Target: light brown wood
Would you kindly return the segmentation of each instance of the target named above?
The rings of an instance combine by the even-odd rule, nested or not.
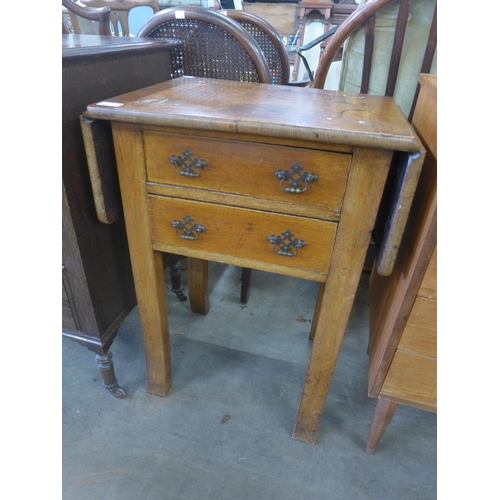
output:
[[[374,452],[376,447],[390,423],[398,407],[398,404],[384,399],[379,399],[377,402],[376,408],[371,422],[365,452],[371,454]]]
[[[205,260],[193,258],[188,258],[187,261],[188,286],[190,307],[193,312],[204,315],[208,314],[210,307],[208,283],[209,274],[208,269],[209,263]]]
[[[437,244],[429,262],[422,283],[418,292],[418,296],[431,299],[437,300]]]
[[[398,345],[399,349],[431,357],[437,358],[437,301],[420,297],[417,296],[410,315]]]
[[[355,152],[346,192],[343,215],[338,227],[336,243],[332,254],[330,272],[325,283],[319,314],[317,314],[317,325],[303,392],[296,423],[293,434],[294,438],[311,444],[315,442],[324,406],[339,353],[362,270],[364,261],[387,173],[392,152],[363,149]],[[373,171],[363,168],[368,163]],[[377,171],[377,176],[370,175]]]
[[[314,442],[352,306],[390,164],[395,150],[419,151],[423,148],[393,100],[370,97],[361,101],[332,92],[282,86],[256,85],[217,80],[182,78],[88,106],[87,118],[112,121],[125,215],[147,356],[148,391],[157,394],[167,390],[169,381],[167,312],[162,272],[158,260],[160,250],[197,259],[218,261],[322,282],[315,316],[315,337],[294,433],[295,438],[310,443]],[[201,147],[207,147],[199,137],[206,137],[208,144],[217,137],[219,165],[232,180],[238,178],[246,161],[239,152],[240,148],[259,159],[261,151],[295,148],[305,159],[332,155],[331,170],[337,171],[340,153],[350,152],[349,172],[338,180],[342,185],[332,187],[332,200],[344,191],[339,223],[296,214],[297,206],[306,205],[292,193],[289,198],[290,213],[280,209],[277,201],[236,183],[225,185],[223,175],[214,185],[184,186],[182,176],[169,178],[168,197],[163,173],[158,179],[163,183],[147,181],[146,163],[156,163],[156,147],[144,145],[154,133],[173,133],[181,144],[195,137]],[[274,252],[268,237],[287,231],[305,242],[292,257]],[[182,220],[187,215],[205,227],[194,239],[180,238],[187,235],[174,221]],[[238,199],[255,198],[259,204],[230,204],[228,198]],[[275,165],[266,159],[263,175],[274,174]],[[190,259],[189,265],[206,271],[206,263]],[[238,188],[239,198],[232,193],[217,191],[222,184],[226,190]],[[201,303],[206,299],[206,283],[202,283]],[[230,162],[225,159],[234,155],[239,161]],[[189,194],[198,191],[198,197],[191,200]]]
[[[369,375],[368,379],[369,395],[379,399],[374,420],[382,418],[377,412],[383,412],[386,405],[390,410],[393,403],[402,403],[426,410],[437,411],[437,206],[436,89],[437,77],[420,76],[421,87],[414,117],[413,125],[428,149],[399,255],[392,276],[385,278],[372,271],[370,282],[370,318]],[[369,436],[367,450],[372,453],[387,424],[375,429],[377,437]],[[387,399],[391,403],[379,402]]]
[[[144,341],[147,367],[147,389],[149,393],[165,397],[170,387],[171,368],[170,345],[164,275],[163,258],[161,252],[154,251],[150,236],[151,230],[148,215],[147,192],[142,188],[145,176],[145,166],[140,129],[137,126],[116,122],[112,126],[116,154],[117,164],[129,246],[132,259],[132,268],[143,337]]]
[[[380,391],[380,397],[407,404],[420,408],[436,411],[437,405],[437,362],[436,358],[424,356],[398,349],[395,354],[389,370]]]
[[[350,155],[304,149],[217,139],[150,132],[146,132],[144,136],[148,177],[149,181],[193,188],[248,196],[254,202],[260,198],[282,202],[288,206],[293,199],[293,207],[303,205],[303,212],[314,217],[316,213],[328,215],[330,220],[338,220],[344,195],[346,181],[351,159]],[[286,192],[280,185],[280,181],[274,174],[280,169],[289,171],[295,162],[300,163],[304,172],[317,174],[318,179],[307,184],[303,183],[300,187],[305,192],[297,193]],[[187,148],[192,154],[194,159],[203,159],[206,166],[193,173],[196,177],[180,175],[168,159],[173,155],[183,157]],[[245,198],[239,198],[238,202],[245,206]],[[314,211],[317,206],[318,212]]]
[[[265,212],[190,201],[149,195],[149,209],[152,231],[153,248],[164,250],[171,247],[173,252],[195,257],[197,250],[214,253],[221,257],[228,256],[234,264],[238,264],[238,259],[245,259],[245,263],[253,260],[270,264],[268,270],[273,271],[273,264],[307,270],[320,274],[327,274],[336,230],[334,223]],[[289,229],[295,238],[305,241],[306,246],[297,250],[296,255],[290,256],[281,255],[274,251],[272,243],[268,241],[268,236],[281,234]],[[195,223],[203,225],[207,229],[198,235],[198,239],[194,240],[184,239],[177,234],[172,224],[173,220],[182,221],[187,214]]]
[[[288,37],[296,33],[295,22],[295,17],[296,3],[273,3],[251,2],[246,2],[244,6],[244,10],[259,16],[267,21],[283,36]]]

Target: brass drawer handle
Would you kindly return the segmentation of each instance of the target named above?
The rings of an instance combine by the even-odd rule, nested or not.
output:
[[[172,155],[169,159],[174,167],[174,171],[181,175],[191,177],[196,177],[200,176],[202,169],[207,166],[206,162],[201,158],[197,158],[193,157],[193,153],[187,148],[183,151],[182,156],[178,155]]]
[[[191,240],[195,240],[199,238],[199,233],[206,231],[206,228],[202,224],[194,223],[193,219],[187,214],[182,220],[176,220],[172,221],[172,226],[176,229],[176,233],[180,238]]]
[[[280,181],[280,185],[283,190],[288,193],[301,193],[306,191],[311,183],[319,179],[317,175],[312,172],[308,173],[299,162],[295,162],[290,168],[285,170],[281,169],[277,170],[274,174]]]
[[[292,257],[298,254],[298,250],[306,245],[305,240],[293,239],[293,235],[289,229],[281,233],[283,234],[278,236],[272,235],[268,236],[267,240],[273,244],[272,250],[281,255],[288,256]]]

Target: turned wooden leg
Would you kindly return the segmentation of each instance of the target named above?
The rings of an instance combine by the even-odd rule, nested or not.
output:
[[[252,269],[246,268],[242,268],[241,287],[241,295],[240,300],[242,304],[248,303],[251,280]]]
[[[190,306],[192,312],[207,315],[210,309],[210,306],[208,288],[208,276],[209,272],[208,267],[208,261],[195,258],[187,258],[188,282],[188,287]]]
[[[172,286],[172,291],[182,302],[186,301],[188,297],[186,295],[182,286],[181,277],[181,264],[179,260],[170,264],[169,265],[170,274]]]
[[[100,355],[98,354],[95,359],[98,365],[101,375],[103,381],[103,385],[111,394],[120,399],[122,399],[126,396],[126,392],[123,388],[119,386],[115,375],[113,362],[112,361],[112,354],[109,350],[108,353]]]
[[[383,399],[378,399],[376,407],[370,426],[366,447],[365,449],[366,453],[371,454],[374,452],[377,445],[384,434],[392,419],[399,404]]]

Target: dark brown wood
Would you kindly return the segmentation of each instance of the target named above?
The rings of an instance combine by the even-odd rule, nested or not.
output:
[[[267,61],[262,50],[254,39],[238,22],[209,10],[190,6],[165,8],[145,22],[136,36],[160,39],[167,37],[182,39],[182,53],[183,75],[195,76],[209,78],[221,78],[240,81],[243,77],[247,81],[265,83],[272,83],[271,75]]]
[[[110,19],[111,9],[107,6],[96,8],[88,7],[80,3],[73,0],[62,0],[62,6],[68,10],[72,19],[72,23],[76,33],[79,34],[79,28],[76,15],[88,20],[97,21],[99,29],[99,34],[103,36],[110,36],[111,32],[109,23]],[[63,34],[67,34],[68,30],[63,23]]]
[[[242,304],[246,304],[248,302],[249,298],[251,279],[252,270],[247,268],[243,268],[241,278],[241,293],[240,300]]]
[[[131,9],[142,6],[151,7],[153,13],[159,12],[159,5],[158,0],[78,0],[83,4],[93,8],[97,8],[108,7],[110,10],[109,20],[113,26],[114,35],[129,36],[129,26],[128,17]]]
[[[130,38],[119,40],[115,37],[104,37],[93,35],[62,35],[62,138],[63,244],[62,248],[64,293],[63,298],[63,335],[73,339],[98,355],[103,355],[108,352],[121,321],[136,303],[127,241],[123,217],[119,218],[114,224],[104,224],[97,219],[79,117],[89,103],[105,99],[119,92],[124,92],[169,79],[169,50],[175,43]]]
[[[370,78],[371,74],[372,62],[374,46],[375,34],[375,17],[372,17],[367,20],[365,24],[366,35],[365,36],[365,46],[363,68],[362,75],[361,86],[360,93],[368,93]]]
[[[386,89],[385,94],[387,96],[393,96],[396,85],[404,40],[409,9],[410,4],[410,0],[401,0],[400,2],[397,19],[392,50]]]

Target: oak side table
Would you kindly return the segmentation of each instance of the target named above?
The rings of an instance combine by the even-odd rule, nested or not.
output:
[[[147,392],[164,397],[169,390],[171,366],[167,307],[161,251],[318,281],[321,285],[313,321],[314,339],[293,437],[308,443],[314,443],[362,269],[375,218],[393,156],[406,158],[405,177],[418,177],[425,150],[398,106],[389,98],[304,88],[182,77],[87,106],[82,127],[91,127],[103,120],[111,122],[118,174],[147,363]],[[393,217],[394,224],[404,224],[404,217]],[[406,196],[397,211],[404,214]]]

